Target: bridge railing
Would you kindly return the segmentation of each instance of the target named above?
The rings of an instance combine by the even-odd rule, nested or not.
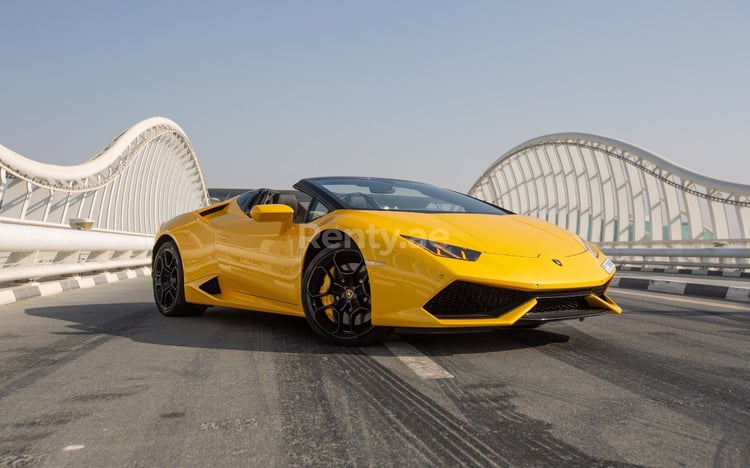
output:
[[[71,276],[100,271],[108,271],[146,266],[150,264],[150,254],[153,244],[153,236],[109,231],[90,230],[85,220],[75,220],[70,227],[5,218],[0,220],[0,285],[5,283],[34,281],[47,278]]]
[[[646,268],[688,269],[713,270],[728,273],[735,273],[750,272],[750,240],[716,240],[712,241],[690,241],[623,243],[613,242],[597,243],[597,246],[609,256],[620,266],[632,266]]]

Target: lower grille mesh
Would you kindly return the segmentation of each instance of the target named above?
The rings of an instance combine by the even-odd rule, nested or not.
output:
[[[428,302],[424,307],[429,312],[436,317],[495,316],[499,316],[505,311],[523,303],[529,299],[528,293],[506,289],[494,288],[463,281],[455,281],[445,288]]]
[[[590,308],[587,301],[585,300],[585,296],[577,296],[579,297],[547,298],[541,297],[537,299],[537,305],[529,312],[531,313],[557,311],[560,310],[571,310],[586,309]]]
[[[537,304],[525,317],[531,317],[535,314],[542,314],[553,312],[588,310],[592,308],[586,300],[587,296],[593,295],[601,297],[607,289],[607,285],[593,288],[547,292],[537,294],[509,289],[492,287],[463,281],[455,281],[446,287],[425,304],[424,309],[438,318],[480,318],[497,317],[533,298],[537,298]]]

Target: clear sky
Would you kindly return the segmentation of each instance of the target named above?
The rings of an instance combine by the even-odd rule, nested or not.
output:
[[[209,187],[288,187],[302,177],[324,175],[377,175],[421,180],[464,191],[503,153],[520,143],[543,134],[570,131],[601,134],[641,146],[692,170],[713,177],[750,185],[750,3],[746,1],[418,1],[414,0],[348,1],[77,1],[1,0],[0,11],[0,143],[33,160],[62,165],[79,164],[93,156],[120,132],[148,116],[165,116],[177,122],[188,134],[199,156]]]

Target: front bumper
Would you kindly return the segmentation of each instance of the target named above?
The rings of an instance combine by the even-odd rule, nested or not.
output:
[[[368,269],[373,293],[373,309],[372,320],[374,325],[396,327],[437,328],[478,328],[510,326],[516,324],[532,324],[586,317],[603,313],[620,313],[622,309],[605,293],[614,272],[607,273],[601,265],[606,258],[595,259],[588,253],[565,258],[562,267],[548,258],[529,258],[484,254],[475,262],[427,257],[421,252],[403,253],[393,261]]]

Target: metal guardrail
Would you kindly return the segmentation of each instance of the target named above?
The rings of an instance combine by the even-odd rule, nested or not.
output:
[[[85,229],[87,220],[73,220],[72,227],[4,218],[0,218],[0,286],[5,283],[34,281],[46,278],[72,276],[88,273],[146,266],[150,264],[153,236],[147,235]],[[750,271],[750,241],[688,241],[669,246],[664,242],[654,243],[603,243],[598,246],[620,266],[630,266],[650,268],[717,270],[729,274]]]
[[[12,219],[0,219],[0,284],[9,282],[32,281],[47,278],[146,266],[150,264],[150,254],[153,244],[153,236],[103,231],[80,229],[58,225],[48,225],[43,223],[23,222]]]
[[[739,272],[750,271],[750,247],[738,247],[722,242],[716,242],[711,245],[721,245],[717,247],[686,247],[682,246],[668,247],[614,247],[603,245],[599,246],[603,252],[612,258],[618,266],[632,266],[649,268],[653,267],[678,269],[679,268],[690,268],[702,270],[716,270],[726,272]],[[734,240],[733,244],[745,244]]]

